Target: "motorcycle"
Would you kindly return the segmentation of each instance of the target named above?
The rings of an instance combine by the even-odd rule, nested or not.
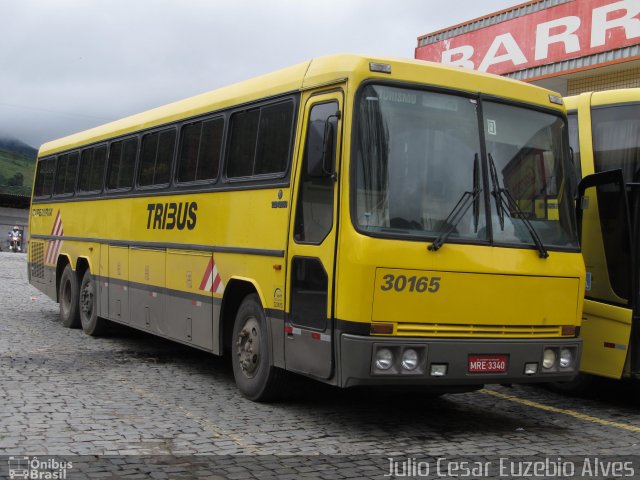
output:
[[[21,237],[19,234],[11,233],[10,236],[10,250],[14,252],[14,253],[22,251],[21,250]]]

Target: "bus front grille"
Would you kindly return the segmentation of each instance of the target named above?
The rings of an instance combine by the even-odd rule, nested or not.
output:
[[[396,335],[401,336],[455,337],[483,338],[541,338],[558,337],[562,336],[562,326],[552,325],[471,325],[449,324],[430,324],[398,323],[396,327]]]
[[[44,242],[40,241],[32,241],[29,248],[31,259],[31,277],[37,278],[44,279]]]

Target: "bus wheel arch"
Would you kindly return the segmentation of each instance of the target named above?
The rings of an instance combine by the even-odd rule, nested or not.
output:
[[[227,284],[224,290],[221,307],[220,317],[221,321],[219,326],[220,350],[220,355],[224,352],[231,351],[231,342],[234,324],[240,306],[245,298],[252,294],[257,294],[263,307],[264,307],[263,297],[260,293],[255,283],[247,279],[232,278]]]
[[[92,271],[91,264],[88,258],[84,257],[78,257],[76,264],[76,274],[79,282],[81,282],[83,278],[85,273],[87,270]]]

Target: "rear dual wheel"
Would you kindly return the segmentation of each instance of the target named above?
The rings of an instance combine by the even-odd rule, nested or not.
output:
[[[103,334],[107,331],[109,324],[108,320],[97,316],[97,304],[96,283],[93,278],[89,269],[87,269],[80,284],[79,303],[79,311],[82,329],[87,334],[91,336],[99,336]]]
[[[97,316],[97,304],[96,285],[89,269],[86,270],[79,285],[76,274],[72,269],[70,265],[66,265],[60,280],[59,291],[59,300],[60,316],[63,326],[70,328],[78,328],[82,327],[83,331],[89,335],[96,336],[103,334],[106,330],[108,326],[108,321]]]
[[[63,325],[68,328],[79,328],[81,325],[79,313],[79,305],[78,301],[79,295],[79,287],[76,275],[69,264],[64,269],[60,281],[58,294],[60,318]]]

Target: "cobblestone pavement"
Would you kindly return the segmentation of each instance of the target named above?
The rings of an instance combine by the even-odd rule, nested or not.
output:
[[[578,398],[565,397],[538,387],[491,387],[477,392],[431,398],[423,395],[344,391],[305,381],[288,400],[272,404],[257,404],[243,398],[235,388],[230,364],[225,359],[125,328],[106,338],[90,338],[80,330],[64,329],[58,319],[58,305],[27,283],[25,255],[0,252],[0,303],[2,314],[0,330],[0,456],[58,456],[76,461],[75,475],[83,464],[85,477],[178,478],[382,478],[391,458],[527,456],[616,455],[623,457],[640,454],[640,395],[636,387],[603,381],[593,396]]]

